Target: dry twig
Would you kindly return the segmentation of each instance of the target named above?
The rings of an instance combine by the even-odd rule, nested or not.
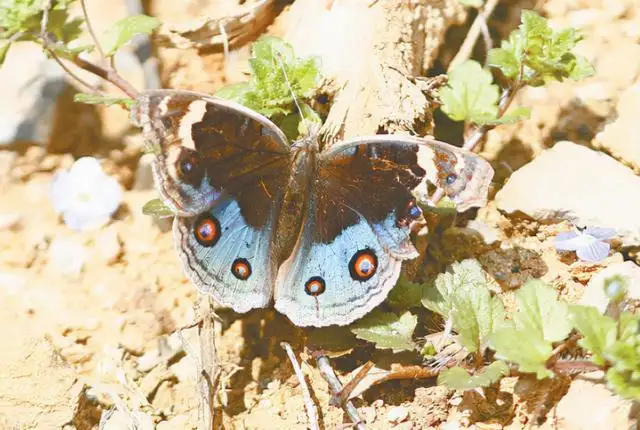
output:
[[[334,397],[343,400],[342,404],[340,405],[354,425],[357,430],[367,430],[355,407],[350,400],[343,399],[340,395],[343,389],[343,385],[338,379],[331,365],[327,356],[321,353],[314,353],[319,371],[328,384],[331,392]]]
[[[211,297],[207,295],[201,295],[197,308],[197,314],[201,323],[198,327],[198,334],[200,345],[200,364],[201,362],[200,377],[198,383],[200,393],[199,414],[203,429],[214,429],[221,428],[221,424],[219,421],[221,417],[215,406],[215,399],[220,373],[218,367],[215,342],[215,333],[214,326],[215,324],[213,302]]]
[[[285,342],[281,342],[280,345],[286,352],[296,375],[300,383],[301,387],[310,428],[314,430],[319,430],[318,418],[317,411],[313,403],[310,392],[301,368],[289,343]]]
[[[484,7],[479,12],[470,29],[458,52],[449,65],[449,71],[470,57],[478,37],[482,34],[485,39],[485,43],[487,44],[487,39],[486,22],[499,2],[499,0],[488,0]]]

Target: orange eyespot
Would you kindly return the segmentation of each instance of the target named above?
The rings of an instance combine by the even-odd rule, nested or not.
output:
[[[324,279],[318,276],[314,276],[309,279],[305,284],[305,292],[311,296],[316,297],[324,293],[326,286]]]
[[[360,281],[365,281],[371,278],[375,273],[377,269],[377,256],[371,249],[365,249],[357,252],[350,261],[349,265],[349,269],[352,279]]]
[[[218,220],[212,217],[205,217],[196,222],[194,229],[194,235],[196,239],[202,246],[209,247],[213,246],[217,243],[220,238],[221,233],[220,226]]]
[[[241,280],[246,280],[250,277],[252,272],[250,263],[246,259],[242,258],[238,258],[232,263],[231,270],[235,277]]]

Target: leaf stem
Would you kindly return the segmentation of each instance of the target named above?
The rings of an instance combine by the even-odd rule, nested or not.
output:
[[[86,4],[86,0],[80,0],[81,5],[86,24],[89,32],[103,61],[105,61],[107,58],[104,51],[94,30],[88,15]]]

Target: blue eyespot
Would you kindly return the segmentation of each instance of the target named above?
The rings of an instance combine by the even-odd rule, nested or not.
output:
[[[446,177],[445,182],[448,185],[452,185],[457,179],[457,175],[453,173],[451,173]]]
[[[408,211],[408,215],[412,218],[417,218],[422,214],[422,210],[417,206],[416,205],[412,205],[409,209]]]

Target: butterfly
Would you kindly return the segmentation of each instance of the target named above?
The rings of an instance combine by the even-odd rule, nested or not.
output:
[[[176,90],[155,90],[141,93],[132,109],[132,121],[142,128],[147,148],[157,155],[152,164],[155,183],[163,202],[175,213],[173,229],[176,247],[186,274],[201,292],[211,294],[216,301],[240,313],[269,306],[271,302],[297,326],[346,325],[363,316],[383,301],[398,279],[403,261],[417,257],[418,253],[411,241],[411,229],[424,224],[424,216],[415,198],[426,199],[428,182],[443,189],[460,211],[485,204],[493,170],[487,161],[476,155],[441,142],[413,137],[382,135],[352,139],[322,149],[315,133],[290,144],[281,130],[267,118],[236,103],[200,93]]]

